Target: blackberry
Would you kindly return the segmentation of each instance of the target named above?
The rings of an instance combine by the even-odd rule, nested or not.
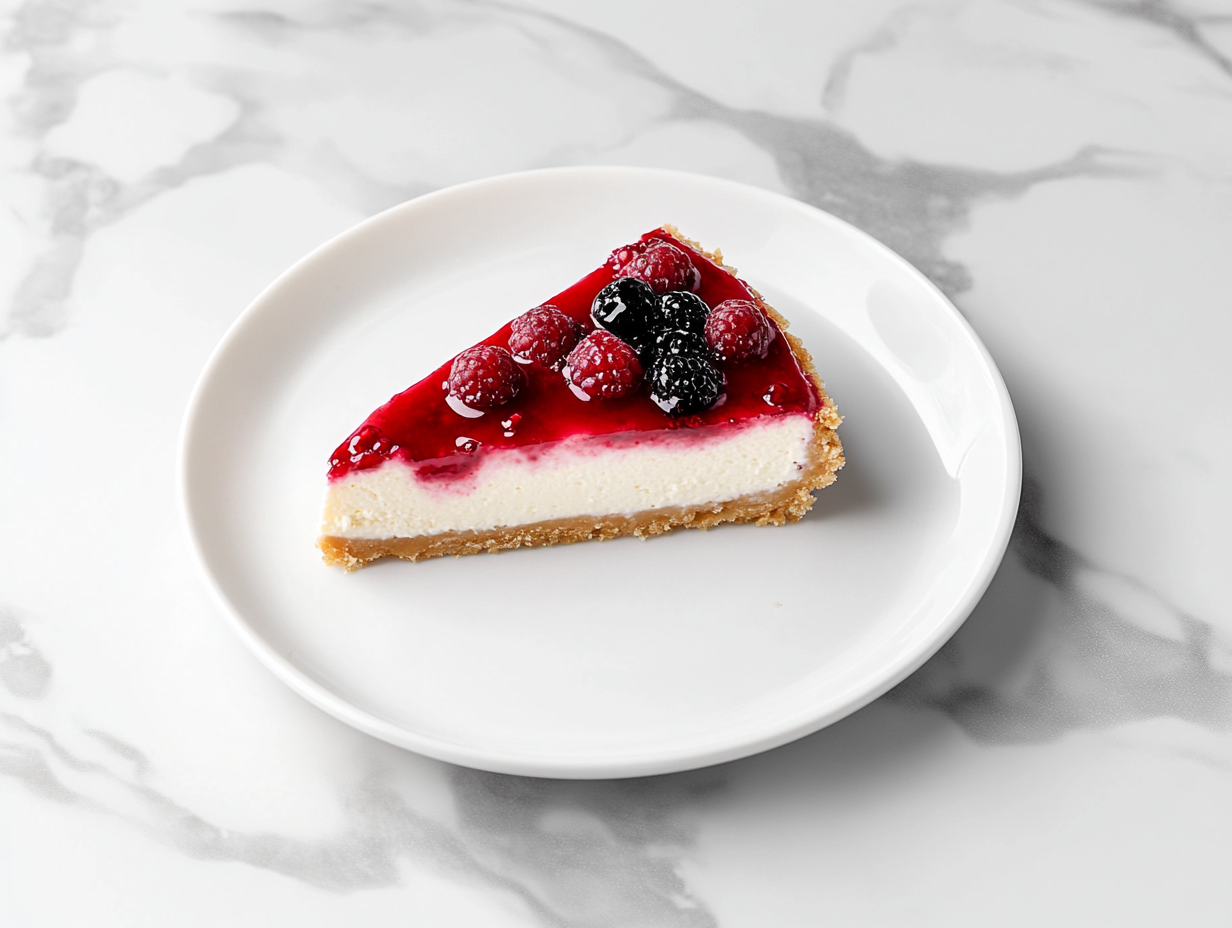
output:
[[[662,355],[655,359],[646,373],[651,400],[671,416],[690,415],[711,408],[723,393],[726,379],[712,364],[702,358],[682,355]]]
[[[705,337],[695,331],[681,330],[663,330],[654,333],[648,348],[649,360],[662,356],[685,356],[702,358],[709,361],[714,359]]]
[[[703,334],[710,309],[704,301],[693,293],[681,291],[673,291],[660,296],[653,307],[648,320],[649,328],[654,332],[676,330],[689,331]]]
[[[646,282],[630,277],[615,280],[598,292],[592,304],[591,317],[595,325],[610,332],[633,346],[639,353],[644,350],[649,339],[649,318],[656,305],[656,296]]]

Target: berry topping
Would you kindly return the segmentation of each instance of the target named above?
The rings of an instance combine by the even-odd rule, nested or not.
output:
[[[781,406],[786,404],[790,398],[791,392],[787,385],[780,382],[776,382],[768,386],[762,396],[763,401],[772,406]]]
[[[350,436],[344,446],[338,449],[330,461],[331,468],[340,466],[344,459],[343,454],[352,463],[363,467],[372,466],[379,462],[379,458],[386,456],[397,450],[399,446],[386,437],[376,426],[364,425]]]
[[[659,297],[649,318],[649,325],[652,331],[674,330],[691,331],[703,334],[710,310],[706,303],[692,292],[672,291]]]
[[[379,429],[370,425],[364,425],[351,436],[347,444],[347,449],[351,455],[358,455],[368,453],[384,455],[396,449],[395,445],[385,437]]]
[[[656,298],[649,286],[640,280],[626,277],[619,279],[604,287],[596,296],[592,304],[591,317],[596,326],[609,331],[639,349],[648,339],[648,320],[655,307]]]
[[[724,301],[714,308],[704,326],[706,340],[717,356],[723,361],[737,363],[757,358],[764,358],[775,336],[774,327],[759,308],[752,301],[733,299]]]
[[[663,410],[673,416],[690,415],[713,407],[723,393],[725,382],[723,374],[707,361],[698,357],[664,355],[657,358],[648,370],[646,378],[650,386],[650,398]]]
[[[645,281],[657,294],[675,290],[694,291],[700,286],[700,274],[687,253],[679,247],[663,240],[650,240],[629,245],[614,251],[608,261],[618,276],[634,278]]]
[[[612,269],[615,276],[620,276],[624,268],[645,251],[648,244],[646,241],[639,241],[616,249],[610,254],[607,264]]]
[[[473,410],[489,409],[509,403],[526,384],[526,377],[507,350],[498,346],[480,345],[464,350],[453,361],[448,381],[449,395],[466,407]]]
[[[504,437],[509,438],[514,437],[517,429],[520,425],[523,417],[518,413],[513,413],[508,420],[501,420],[501,425]]]
[[[649,350],[652,357],[667,355],[677,356],[678,355],[697,357],[712,361],[711,352],[704,336],[695,331],[677,330],[663,330],[654,334]]]
[[[384,405],[354,433],[337,435],[342,440],[329,456],[330,480],[384,467],[392,458],[413,468],[417,479],[465,483],[478,467],[507,450],[526,449],[574,438],[591,440],[669,429],[726,429],[759,418],[815,413],[823,399],[796,359],[774,315],[741,280],[659,228],[613,255],[613,266],[629,265],[656,241],[666,241],[684,251],[700,274],[701,286],[656,294],[644,280],[619,276],[606,264],[552,295],[540,293],[544,306],[527,301],[503,318],[522,317],[498,330],[479,347],[456,358],[441,356],[443,366]],[[751,302],[767,316],[773,339],[762,359],[736,363],[723,359],[698,339],[692,292],[716,309],[731,300]],[[725,312],[706,313],[714,342]],[[625,395],[621,400],[583,402],[579,397]],[[597,328],[611,332],[612,340],[595,334],[581,351],[582,341]],[[639,378],[628,348],[636,352],[643,376]],[[578,326],[562,324],[553,307]],[[576,351],[576,371],[566,367]],[[671,306],[663,319],[660,310],[664,302]]]
[[[640,386],[643,375],[643,369],[635,352],[626,342],[607,331],[597,330],[581,341],[570,354],[564,370],[566,381],[572,391],[582,399],[613,399],[633,394]]]
[[[509,347],[514,359],[526,363],[537,362],[548,367],[556,366],[566,357],[581,337],[581,328],[575,321],[551,304],[545,304],[529,310],[512,321]]]

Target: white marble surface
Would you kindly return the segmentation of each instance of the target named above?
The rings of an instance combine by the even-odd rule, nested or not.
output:
[[[1212,0],[674,3],[47,0],[0,2],[0,443],[0,924],[9,925],[857,926],[1226,925],[1232,922],[1232,611],[1227,356],[1232,327],[1232,6]],[[175,435],[192,382],[221,333],[260,288],[310,247],[375,211],[441,185],[523,168],[584,162],[679,166],[780,190],[845,217],[906,255],[951,294],[1001,364],[1021,419],[1028,481],[1018,528],[994,587],[951,644],[897,690],[847,720],[789,747],[718,768],[647,780],[576,783],[482,774],[425,760],[355,733],[299,700],[256,663],[214,612],[191,561],[174,500]]]

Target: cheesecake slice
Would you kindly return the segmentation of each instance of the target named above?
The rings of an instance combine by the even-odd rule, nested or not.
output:
[[[607,262],[544,304],[528,311],[374,411],[331,455],[319,543],[325,562],[352,570],[388,555],[412,560],[634,535],[655,535],[680,527],[707,528],[726,521],[778,525],[801,518],[813,504],[813,491],[832,483],[845,460],[836,430],[841,420],[801,342],[786,332],[787,322],[721,260],[667,225],[612,253]]]

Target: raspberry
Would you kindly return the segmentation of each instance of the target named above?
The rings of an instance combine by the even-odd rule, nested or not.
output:
[[[672,291],[695,291],[700,285],[700,274],[690,258],[682,249],[663,240],[653,240],[625,246],[613,252],[608,260],[618,277],[630,277],[645,281],[657,294]]]
[[[448,381],[449,394],[465,406],[477,410],[489,409],[509,403],[526,384],[526,377],[507,350],[498,346],[480,345],[465,350],[454,359]]]
[[[645,374],[650,387],[650,399],[671,416],[687,416],[711,408],[723,393],[725,382],[724,375],[703,358],[684,356],[660,355]]]
[[[643,375],[643,369],[633,348],[616,336],[604,330],[595,330],[584,339],[572,350],[564,369],[566,381],[575,394],[594,399],[612,399],[631,395],[639,388]]]
[[[759,308],[753,302],[746,300],[727,300],[716,306],[705,323],[704,331],[708,344],[720,359],[727,362],[738,363],[756,358],[764,358],[775,336],[774,327]]]
[[[512,321],[509,347],[515,359],[527,362],[536,362],[549,367],[555,366],[566,357],[581,337],[581,326],[550,303],[529,310]]]
[[[592,304],[591,319],[597,327],[608,330],[640,351],[649,339],[648,318],[655,310],[656,296],[645,282],[627,277],[618,279],[604,287],[596,296]]]
[[[672,291],[660,296],[650,314],[648,324],[651,330],[655,332],[669,330],[693,331],[699,334],[703,333],[710,310],[708,306],[701,298],[690,292]]]
[[[607,263],[612,269],[615,275],[619,276],[622,270],[637,257],[643,253],[648,246],[648,242],[640,241],[616,249],[610,255]]]

